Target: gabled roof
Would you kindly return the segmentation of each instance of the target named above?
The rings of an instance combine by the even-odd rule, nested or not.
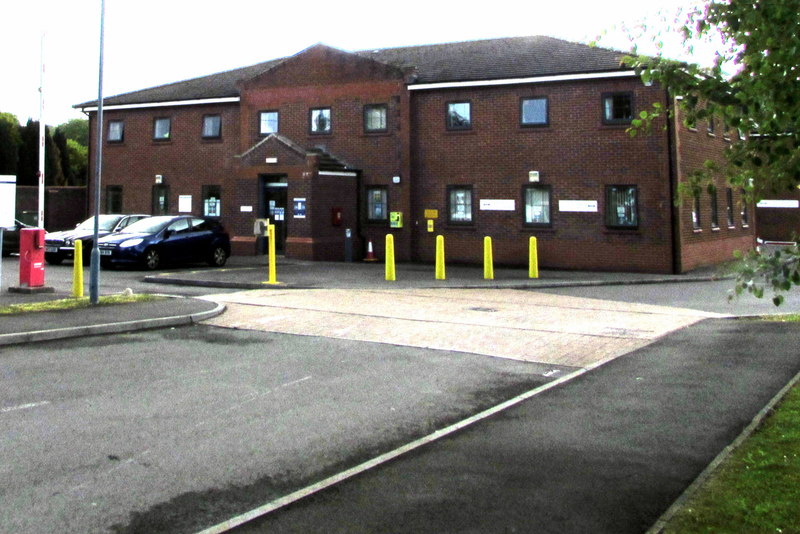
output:
[[[533,36],[482,40],[354,52],[355,54],[406,70],[413,69],[416,73],[415,83],[457,82],[523,78],[557,75],[593,73],[627,70],[619,64],[625,53],[544,36]],[[279,58],[255,65],[115,96],[104,99],[105,105],[123,105],[239,97],[237,83],[258,76],[286,59]],[[80,108],[98,105],[96,100],[74,106]]]

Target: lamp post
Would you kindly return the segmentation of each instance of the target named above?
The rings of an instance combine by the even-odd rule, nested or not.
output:
[[[99,233],[99,208],[101,196],[102,155],[103,139],[103,79],[104,57],[104,34],[105,0],[101,0],[100,27],[98,99],[98,108],[96,125],[97,133],[97,142],[96,167],[94,187],[94,208],[93,245],[90,257],[90,304],[99,304],[99,274],[100,254],[98,245]]]

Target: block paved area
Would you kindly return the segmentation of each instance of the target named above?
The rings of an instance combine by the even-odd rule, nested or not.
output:
[[[610,358],[614,358],[647,345],[659,337],[709,317],[722,317],[718,314],[685,309],[544,294],[528,291],[497,289],[338,290],[334,289],[290,290],[267,289],[212,295],[205,298],[226,304],[228,310],[224,314],[206,323],[222,327],[355,340],[471,353],[572,367],[587,367]]]

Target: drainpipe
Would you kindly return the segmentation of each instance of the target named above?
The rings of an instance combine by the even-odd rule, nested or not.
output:
[[[664,89],[667,105],[667,132],[669,188],[671,241],[672,247],[672,270],[673,274],[680,274],[681,270],[681,247],[680,224],[680,215],[679,206],[676,205],[677,191],[677,173],[678,169],[677,160],[678,143],[677,142],[677,129],[674,124],[677,116],[675,112],[674,99],[672,99],[668,89]]]

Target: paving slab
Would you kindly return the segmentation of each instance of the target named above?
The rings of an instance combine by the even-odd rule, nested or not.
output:
[[[641,305],[500,289],[449,289],[347,290],[328,289],[324,290],[257,290],[206,296],[227,306],[227,313],[209,321],[213,326],[384,343],[405,346],[474,353],[490,356],[573,367],[586,367],[640,348],[668,333],[685,327],[705,318],[722,316],[712,313],[650,305]]]

